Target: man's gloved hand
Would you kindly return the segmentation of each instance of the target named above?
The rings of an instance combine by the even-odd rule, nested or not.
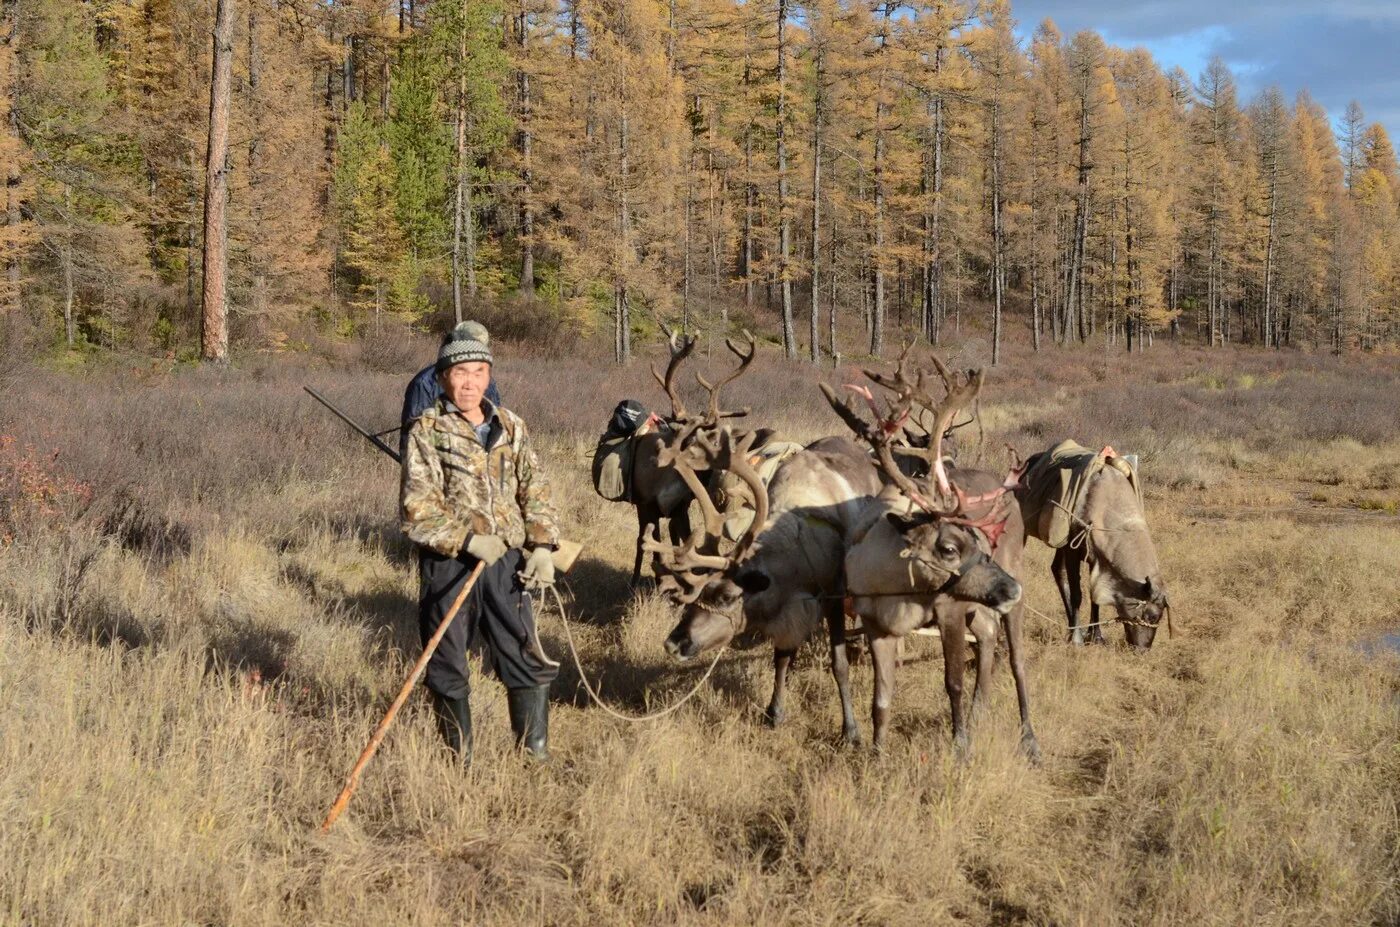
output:
[[[509,548],[498,536],[487,534],[473,534],[469,538],[464,548],[466,553],[490,566],[506,554]]]
[[[537,547],[528,556],[521,574],[522,581],[527,588],[541,588],[552,585],[555,580],[555,569],[552,557],[552,551],[547,547]]]

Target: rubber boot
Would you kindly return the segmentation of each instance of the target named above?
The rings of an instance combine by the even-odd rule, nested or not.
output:
[[[447,746],[460,760],[463,766],[469,766],[472,758],[473,738],[469,698],[465,696],[457,699],[448,699],[435,692],[432,693],[434,712],[437,718],[440,731]]]
[[[548,685],[526,688],[507,689],[507,700],[511,726],[518,746],[522,747],[536,759],[542,761],[549,760],[547,747],[548,727]]]

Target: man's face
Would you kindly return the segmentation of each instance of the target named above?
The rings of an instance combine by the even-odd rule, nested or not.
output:
[[[458,364],[448,369],[442,377],[445,394],[459,409],[468,410],[479,408],[490,382],[491,365],[485,362],[476,361]]]

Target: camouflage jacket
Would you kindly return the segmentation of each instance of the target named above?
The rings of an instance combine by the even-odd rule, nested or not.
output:
[[[486,447],[478,437],[476,429],[455,406],[442,399],[412,423],[403,460],[401,492],[401,529],[412,541],[450,557],[457,554],[471,533],[498,535],[509,547],[558,544],[557,518],[548,485],[522,419],[504,408],[492,407]]]

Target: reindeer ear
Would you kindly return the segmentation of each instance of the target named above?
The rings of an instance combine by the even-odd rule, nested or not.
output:
[[[1156,604],[1167,605],[1167,594],[1163,584],[1159,581],[1154,583],[1150,575],[1144,582],[1144,600]]]
[[[736,584],[746,593],[757,593],[768,589],[771,585],[772,579],[767,573],[756,570],[746,570],[738,575],[735,579]]]
[[[769,428],[760,428],[755,431],[755,436],[749,448],[755,451],[761,449],[771,442],[777,433],[775,429]]]

